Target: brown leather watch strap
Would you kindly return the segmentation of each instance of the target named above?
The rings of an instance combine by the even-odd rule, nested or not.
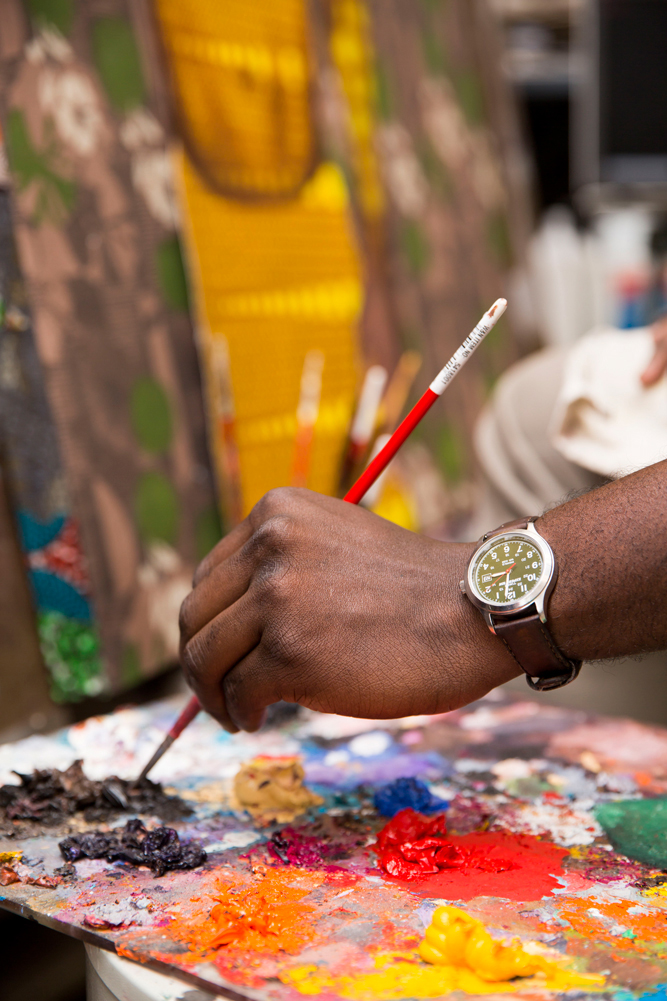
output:
[[[571,682],[578,676],[582,662],[568,659],[557,648],[547,627],[536,612],[529,615],[523,614],[510,619],[491,616],[495,633],[500,638],[526,675],[528,683],[534,690],[541,691],[553,690]]]
[[[564,686],[577,678],[583,662],[568,659],[558,649],[548,628],[536,611],[525,610],[512,617],[490,615],[495,634],[500,638],[526,675],[529,686],[538,691],[548,691]],[[536,521],[536,516],[519,518],[504,524],[485,535],[482,541],[515,530],[527,530],[529,523]]]
[[[528,516],[505,523],[492,531],[491,531],[483,535],[481,541],[485,541],[499,534],[502,534],[514,530],[527,530],[528,524],[537,520],[537,516],[526,517]]]

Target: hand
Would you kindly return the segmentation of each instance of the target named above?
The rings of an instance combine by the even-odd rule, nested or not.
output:
[[[645,387],[649,387],[655,384],[663,375],[667,369],[667,315],[654,323],[651,329],[655,347],[654,353],[652,358],[645,370],[641,376],[641,382]]]
[[[521,672],[503,644],[488,631],[480,614],[458,590],[473,546],[440,543],[399,528],[364,509],[305,490],[285,488],[268,492],[244,521],[216,546],[197,569],[193,590],[181,607],[181,660],[187,679],[205,708],[229,730],[259,728],[266,707],[281,699],[322,711],[379,719],[445,711],[465,705]]]

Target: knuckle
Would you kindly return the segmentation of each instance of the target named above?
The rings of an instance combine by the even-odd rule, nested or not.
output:
[[[293,488],[287,487],[277,487],[270,490],[258,501],[253,509],[253,520],[256,524],[267,519],[283,513],[289,510],[293,504],[295,492]]]
[[[293,575],[289,573],[289,568],[279,561],[267,566],[259,581],[263,599],[270,601],[273,606],[285,606],[290,604],[294,597],[294,582]]]
[[[276,514],[266,520],[256,531],[254,535],[255,544],[270,550],[279,550],[284,549],[288,542],[290,537],[292,524],[290,519],[284,515]]]

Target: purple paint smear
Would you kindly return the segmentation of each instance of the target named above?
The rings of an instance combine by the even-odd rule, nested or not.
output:
[[[433,781],[440,780],[450,772],[450,767],[446,761],[438,755],[399,754],[392,757],[369,760],[356,758],[348,762],[334,765],[326,765],[320,762],[308,762],[304,765],[307,783],[333,787],[344,790],[351,790],[363,784],[373,785],[387,783],[396,779],[417,777]]]

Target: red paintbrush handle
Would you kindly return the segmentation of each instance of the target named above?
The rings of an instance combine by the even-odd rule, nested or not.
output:
[[[372,461],[344,497],[345,501],[357,505],[363,497],[381,474],[404,442],[433,404],[440,397],[429,388],[415,405],[392,435],[390,439],[384,447]]]
[[[189,701],[184,709],[170,730],[168,736],[174,739],[178,738],[181,733],[197,715],[202,707],[197,697],[193,696]]]

